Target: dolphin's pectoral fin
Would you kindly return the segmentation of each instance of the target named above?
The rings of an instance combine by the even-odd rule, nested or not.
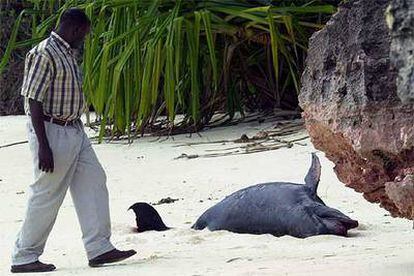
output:
[[[358,221],[352,219],[345,215],[339,211],[330,207],[321,205],[319,205],[310,207],[312,211],[319,219],[323,223],[326,228],[328,232],[327,234],[332,234],[344,236],[347,236],[347,230],[358,227]]]
[[[201,215],[203,216],[200,216],[197,220],[192,226],[191,228],[195,230],[202,230],[207,227],[207,222],[205,218],[205,215]]]
[[[305,182],[306,186],[310,188],[312,192],[316,195],[321,173],[321,165],[319,159],[315,153],[312,153],[312,162],[308,172],[305,178]]]

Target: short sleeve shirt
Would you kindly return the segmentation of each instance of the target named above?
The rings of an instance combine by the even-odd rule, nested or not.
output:
[[[85,110],[85,101],[82,89],[82,74],[70,45],[56,33],[52,32],[50,36],[35,47],[26,54],[23,84],[21,93],[25,98],[25,108],[26,114],[29,114],[29,109],[28,100],[31,99],[42,102],[45,115],[64,120],[74,120],[79,118]]]

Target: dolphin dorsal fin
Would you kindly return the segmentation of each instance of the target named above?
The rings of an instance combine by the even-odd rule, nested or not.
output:
[[[312,162],[308,172],[305,178],[305,184],[310,188],[312,192],[316,195],[321,173],[321,165],[319,159],[315,153],[312,153]]]

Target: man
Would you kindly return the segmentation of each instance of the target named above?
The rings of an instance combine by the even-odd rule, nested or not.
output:
[[[42,272],[55,270],[55,265],[42,263],[38,259],[43,252],[44,247],[68,188],[71,193],[82,231],[85,250],[91,267],[123,260],[135,254],[135,250],[121,251],[114,248],[110,241],[111,236],[108,196],[105,173],[99,162],[83,129],[80,117],[85,108],[85,103],[82,88],[81,73],[74,57],[72,49],[79,47],[90,30],[90,20],[80,9],[68,9],[61,17],[58,30],[31,50],[26,57],[23,86],[21,93],[25,98],[25,109],[30,118],[28,125],[29,144],[33,156],[35,181],[30,187],[30,196],[23,225],[16,241],[12,259],[11,271],[16,273],[23,272]]]

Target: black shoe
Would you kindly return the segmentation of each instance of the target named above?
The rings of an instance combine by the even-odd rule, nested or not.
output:
[[[14,273],[23,273],[42,272],[49,272],[54,270],[57,268],[52,264],[45,264],[39,261],[37,261],[32,263],[20,265],[12,265],[11,268],[11,272]]]
[[[112,263],[121,261],[126,259],[138,253],[134,250],[122,251],[115,249],[112,250],[99,256],[98,256],[90,260],[89,261],[89,266],[92,267],[98,267],[108,263]]]

